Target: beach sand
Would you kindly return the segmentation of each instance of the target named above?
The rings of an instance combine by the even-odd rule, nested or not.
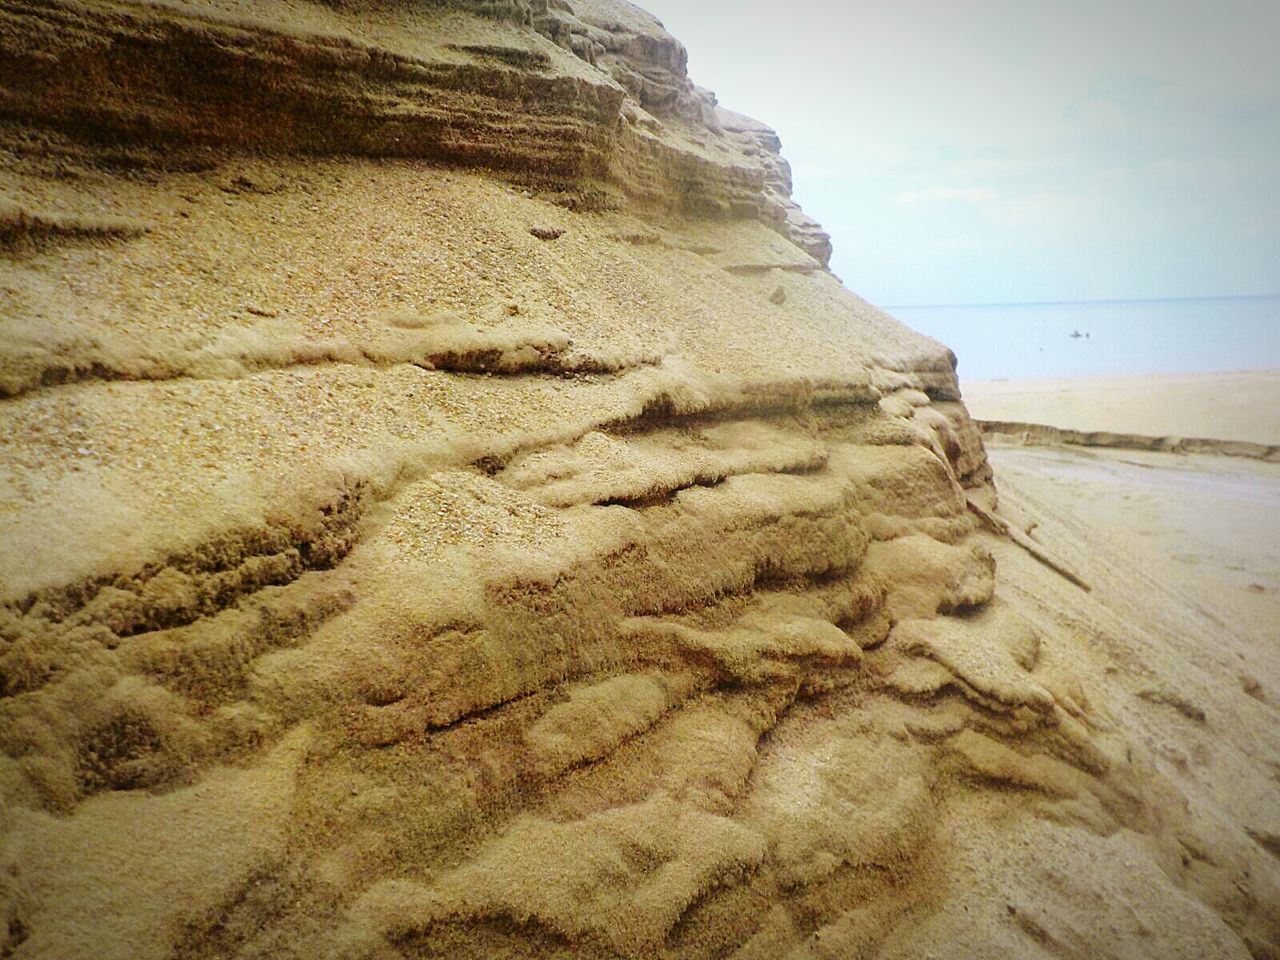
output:
[[[1194,820],[1212,814],[1222,830],[1230,820],[1273,856],[1280,855],[1280,819],[1277,717],[1280,689],[1280,464],[1230,457],[1052,444],[1041,439],[1026,447],[1005,436],[987,437],[1000,503],[999,514],[1047,555],[1081,577],[1092,588],[1086,593],[1006,539],[994,550],[1009,597],[1025,615],[1066,628],[1074,640],[1055,651],[1076,660],[1093,702],[1107,703],[1111,720],[1151,754],[1158,773],[1186,797]],[[1277,373],[1252,373],[1073,381],[1007,382],[969,385],[965,396],[977,417],[1013,419],[1049,425],[1158,435],[1235,437],[1277,442]],[[1199,867],[1194,854],[1186,853],[1189,874]]]
[[[1025,445],[1008,436],[987,435],[986,442],[1005,510],[1014,513],[1032,501],[1040,512],[1074,526],[1091,556],[1081,558],[1081,565],[1096,573],[1110,554],[1121,555],[1165,586],[1173,587],[1188,609],[1207,613],[1275,654],[1280,633],[1280,464],[1207,454],[1180,454],[1145,450],[1053,443],[1049,433]],[[1149,436],[1200,437],[1280,444],[1280,370],[1182,375],[981,382],[965,385],[965,399],[976,419],[1041,424],[1056,428]]]
[[[1264,444],[1280,444],[1280,370],[1193,374],[1059,379],[974,381],[962,383],[966,404],[975,419],[1044,424],[1066,429],[1248,441]]]
[[[1280,960],[1280,561],[1274,548],[1280,448],[1215,457],[1097,448],[1018,424],[985,447],[959,396],[953,354],[859,299],[826,270],[827,237],[786,199],[791,177],[772,130],[717,107],[684,73],[685,50],[653,20],[619,0],[371,5],[200,0],[178,6],[68,1],[4,9],[0,61],[8,56],[0,213],[0,957],[16,960],[427,960],[773,960],[973,958],[988,960]],[[1105,408],[1093,421],[1112,430],[1225,436],[1223,382],[1196,397],[1147,379]],[[1088,409],[1099,398],[1008,384],[1000,389]],[[979,413],[1061,423],[1053,408],[991,414],[974,390]],[[1275,414],[1263,395],[1239,407],[1245,427]]]
[[[1189,455],[1091,445],[1079,436],[1069,444],[1055,444],[1048,432],[1024,446],[1009,436],[987,436],[986,442],[1001,490],[1032,491],[1065,512],[1078,514],[1111,539],[1117,537],[1151,563],[1165,564],[1171,582],[1189,574],[1188,594],[1210,606],[1232,603],[1251,607],[1260,595],[1280,595],[1280,464],[1251,462],[1236,456]],[[1280,444],[1280,370],[1181,375],[979,382],[965,386],[965,399],[976,419],[1039,424],[1054,428],[1153,437],[1197,437]],[[1271,610],[1272,624],[1280,623],[1280,609]]]

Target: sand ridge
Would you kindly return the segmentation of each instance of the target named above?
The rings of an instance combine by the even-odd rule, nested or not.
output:
[[[775,134],[720,108],[685,76],[683,48],[642,11],[614,1],[107,5],[61,1],[0,11],[0,54],[12,65],[0,177],[16,208],[0,220],[0,795],[0,953],[17,957],[431,957],[1276,956],[1280,902],[1270,777],[1277,676],[1265,656],[1226,692],[1195,678],[1246,647],[1234,633],[1209,659],[1196,650],[1222,624],[1166,590],[1127,590],[1140,565],[1028,489],[996,492],[981,437],[960,398],[953,356],[846,291],[825,269],[826,237],[793,206]],[[979,522],[970,502],[1003,515],[1095,584],[1088,595]],[[1249,787],[1227,795],[1210,777]]]

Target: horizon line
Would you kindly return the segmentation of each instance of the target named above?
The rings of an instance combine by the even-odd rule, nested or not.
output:
[[[1101,298],[1097,299],[1017,301],[940,303],[877,305],[882,310],[927,309],[1068,305],[1117,304],[1235,300],[1251,300],[1280,299],[1280,292],[1259,294],[1209,295],[1176,297]]]

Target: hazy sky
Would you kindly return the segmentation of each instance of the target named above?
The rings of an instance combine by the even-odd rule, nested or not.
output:
[[[639,0],[689,48],[692,79],[716,92],[722,104],[776,127],[796,176],[796,198],[834,236],[833,268],[851,289],[881,305],[1277,293],[1280,285],[1280,0],[854,0]]]

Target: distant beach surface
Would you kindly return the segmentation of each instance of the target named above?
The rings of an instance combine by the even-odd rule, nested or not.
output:
[[[1185,374],[1156,374],[1104,377],[980,380],[965,381],[962,388],[967,408],[976,419],[1044,424],[1067,429],[1243,441],[1280,446],[1280,370]]]
[[[1280,300],[1280,296],[937,306],[896,306],[883,309],[909,326],[946,344],[958,355],[961,381],[1217,371],[1280,368]]]

